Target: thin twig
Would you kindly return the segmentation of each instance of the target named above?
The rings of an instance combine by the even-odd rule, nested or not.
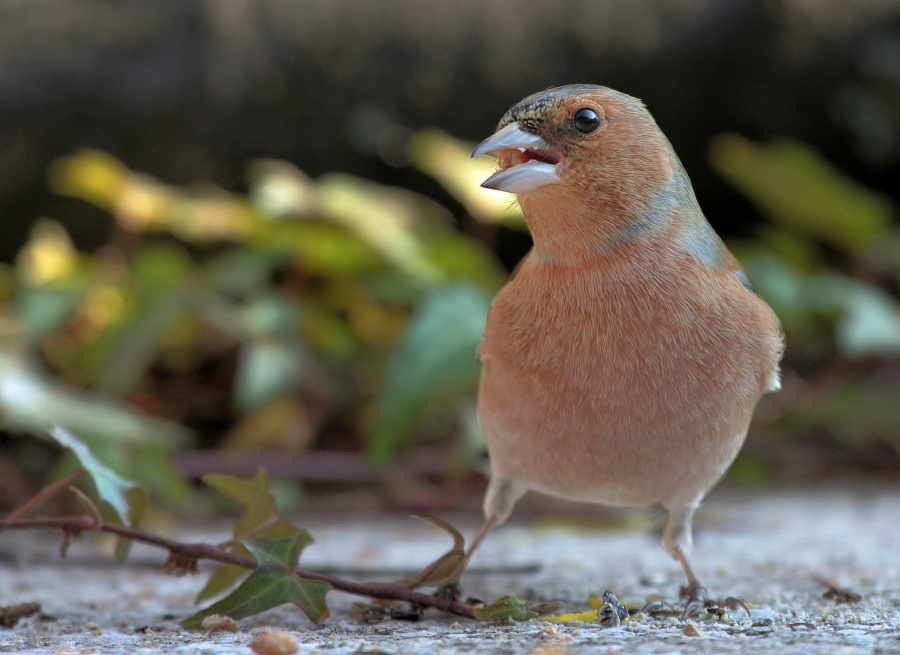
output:
[[[164,548],[173,554],[192,560],[209,560],[236,565],[249,570],[257,568],[257,562],[252,558],[229,552],[209,543],[183,543],[164,538],[135,528],[98,521],[91,515],[73,517],[0,519],[0,530],[58,529],[68,534],[96,531],[110,533],[131,540]],[[467,604],[428,594],[419,593],[402,584],[384,585],[357,583],[314,571],[298,569],[294,571],[298,578],[324,582],[336,589],[353,595],[392,600],[398,600],[436,608],[449,613],[474,619],[473,607]]]
[[[21,518],[52,496],[70,485],[79,478],[86,473],[85,468],[79,468],[78,470],[46,487],[40,492],[32,497],[6,517],[6,520],[12,520]]]

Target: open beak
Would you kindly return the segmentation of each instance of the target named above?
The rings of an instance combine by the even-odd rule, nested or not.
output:
[[[472,157],[486,154],[500,159],[501,169],[495,173],[482,183],[481,187],[519,194],[527,193],[543,186],[562,182],[556,170],[564,158],[550,152],[546,143],[538,136],[523,129],[518,122],[513,122],[482,142],[473,152]]]

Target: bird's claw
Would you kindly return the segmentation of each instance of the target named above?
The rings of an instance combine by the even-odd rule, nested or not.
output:
[[[459,600],[462,596],[462,588],[459,579],[453,582],[437,589],[434,595],[445,600],[446,602],[446,610],[449,611],[453,602]]]
[[[709,601],[707,589],[698,580],[694,580],[682,589],[679,603],[684,608],[681,617],[682,621],[698,617],[702,611],[706,608]]]
[[[719,606],[731,611],[743,610],[747,614],[748,618],[751,618],[751,614],[749,609],[745,603],[740,599],[733,597],[728,597],[718,604]]]
[[[660,600],[653,601],[642,607],[641,612],[647,614],[680,614],[680,620],[685,621],[694,618],[698,618],[705,610],[720,617],[724,614],[724,610],[734,611],[743,610],[750,618],[750,611],[746,604],[741,600],[733,597],[729,597],[720,602],[708,598],[708,593],[705,587],[695,580],[682,590],[678,603],[670,603]]]
[[[675,610],[674,606],[671,604],[661,600],[655,600],[644,605],[640,610],[641,613],[648,614],[671,613]]]

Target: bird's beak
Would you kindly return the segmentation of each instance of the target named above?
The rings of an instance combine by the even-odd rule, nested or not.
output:
[[[538,136],[523,129],[518,122],[513,122],[482,142],[473,152],[472,157],[488,154],[501,160],[501,169],[484,181],[481,186],[485,188],[520,194],[529,192],[546,185],[558,183],[562,181],[556,170],[563,158],[550,152],[545,141]]]

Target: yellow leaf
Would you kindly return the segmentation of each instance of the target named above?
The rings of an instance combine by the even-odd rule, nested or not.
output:
[[[55,221],[47,219],[39,219],[31,230],[30,239],[17,258],[17,268],[25,283],[39,286],[67,280],[75,271],[79,260],[71,239],[63,226]]]
[[[543,617],[543,620],[554,622],[560,622],[564,623],[574,621],[592,622],[597,620],[597,609],[593,609],[588,611],[577,613],[567,613],[555,616]]]
[[[496,160],[488,157],[470,158],[476,144],[457,140],[441,130],[432,128],[421,130],[414,135],[410,144],[410,156],[415,167],[434,178],[452,194],[479,221],[525,229],[524,217],[510,194],[482,188],[481,183],[497,170]]]

